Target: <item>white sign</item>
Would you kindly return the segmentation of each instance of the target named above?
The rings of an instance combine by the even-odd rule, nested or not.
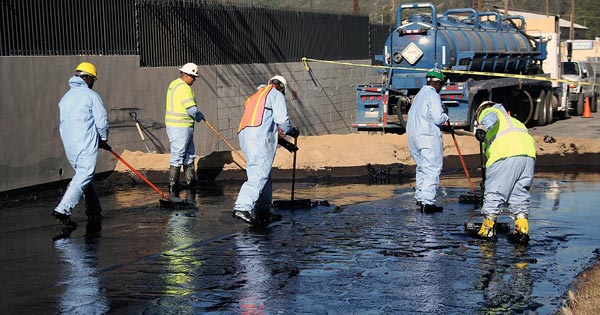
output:
[[[419,59],[423,54],[422,50],[416,45],[415,44],[411,42],[402,52],[402,56],[412,65],[414,65]]]
[[[572,41],[572,49],[575,50],[589,50],[593,49],[593,41],[591,40],[576,40]]]

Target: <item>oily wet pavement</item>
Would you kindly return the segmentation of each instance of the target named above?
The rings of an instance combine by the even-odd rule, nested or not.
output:
[[[473,205],[458,204],[458,195],[470,193],[466,181],[458,175],[444,177],[438,200],[446,209],[443,213],[424,215],[415,209],[411,184],[368,185],[363,183],[313,184],[297,183],[296,197],[330,201],[331,206],[321,206],[308,210],[282,210],[283,220],[267,228],[251,228],[232,218],[230,212],[240,183],[223,183],[201,186],[194,199],[198,209],[170,211],[158,208],[158,194],[146,187],[118,187],[101,195],[105,217],[101,230],[87,226],[81,204],[73,213],[80,226],[69,237],[53,240],[60,232],[59,226],[49,215],[59,196],[39,198],[6,206],[0,212],[1,314],[396,314],[553,314],[559,306],[574,277],[595,261],[600,235],[596,225],[600,216],[596,204],[600,183],[598,174],[548,174],[537,174],[532,191],[530,226],[532,234],[529,246],[514,246],[501,234],[494,244],[465,237],[463,222],[482,220]],[[289,183],[274,183],[275,199],[289,199]],[[499,220],[510,223],[506,215]]]

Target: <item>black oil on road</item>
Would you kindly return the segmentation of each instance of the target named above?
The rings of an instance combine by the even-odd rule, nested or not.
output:
[[[595,261],[600,235],[597,227],[600,217],[596,202],[600,187],[599,174],[548,174],[536,174],[532,195],[530,222],[531,240],[529,246],[514,246],[501,234],[496,242],[490,243],[468,238],[462,228],[466,221],[481,221],[478,209],[457,202],[459,195],[470,193],[466,181],[458,176],[444,178],[437,202],[446,208],[443,213],[423,214],[416,210],[410,184],[367,185],[362,183],[324,184],[296,184],[296,197],[330,201],[331,205],[306,210],[282,211],[283,220],[267,228],[250,228],[230,216],[239,183],[201,186],[197,194],[188,196],[196,201],[197,209],[169,211],[158,209],[158,196],[147,187],[113,188],[101,195],[105,218],[101,230],[86,226],[83,205],[75,209],[74,218],[80,225],[68,238],[60,238],[60,226],[49,216],[60,196],[9,204],[0,211],[0,282],[2,286],[0,314],[378,314],[553,314],[559,306],[574,277]],[[274,183],[275,199],[289,199],[289,183]],[[506,214],[499,221],[512,222]]]

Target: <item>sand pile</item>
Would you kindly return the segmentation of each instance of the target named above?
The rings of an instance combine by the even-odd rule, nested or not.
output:
[[[367,164],[384,165],[399,163],[407,165],[414,165],[408,147],[406,135],[386,134],[347,134],[341,135],[303,136],[298,138],[297,169],[315,170],[334,167],[363,166]],[[538,156],[548,155],[566,157],[577,155],[577,162],[591,165],[600,163],[597,155],[600,154],[600,141],[589,138],[558,138],[535,136]],[[142,152],[124,151],[122,155],[124,159],[138,169],[149,170],[168,170],[169,154],[150,154]],[[199,167],[222,166],[226,169],[238,169],[231,159],[235,159],[241,166],[246,166],[234,153],[233,157],[229,152],[219,152],[198,159]],[[474,137],[465,135],[457,135],[456,137],[461,153],[465,156],[479,154],[478,142]],[[293,155],[282,148],[278,148],[274,163],[274,168],[291,169]],[[444,156],[457,156],[456,148],[451,136],[444,134]],[[118,171],[127,171],[126,166],[119,162],[114,170]],[[582,161],[582,156],[587,156],[588,161]],[[562,160],[561,165],[566,164]]]

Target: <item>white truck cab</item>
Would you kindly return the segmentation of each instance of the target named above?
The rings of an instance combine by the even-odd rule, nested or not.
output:
[[[571,108],[573,109],[573,115],[578,116],[583,115],[585,101],[587,97],[591,107],[592,104],[596,104],[596,94],[594,89],[594,85],[596,80],[595,74],[590,64],[584,61],[562,61],[562,78],[569,81],[568,88],[568,99],[571,104]]]

